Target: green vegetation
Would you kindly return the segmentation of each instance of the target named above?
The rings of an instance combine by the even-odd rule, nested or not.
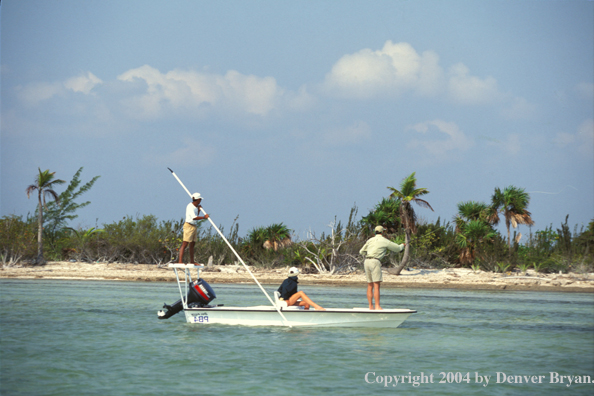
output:
[[[488,220],[490,208],[486,204],[481,202],[470,201],[468,202],[462,202],[458,204],[458,213],[455,219],[456,227],[456,243],[460,249],[460,253],[459,260],[461,264],[471,264],[480,256],[481,247],[486,244],[491,243],[497,234]]]
[[[78,188],[81,183],[80,176],[83,169],[81,166],[75,174],[64,192],[59,194],[58,199],[47,204],[43,222],[44,236],[53,251],[68,247],[61,246],[61,242],[68,239],[65,234],[73,229],[67,227],[68,222],[75,219],[79,216],[75,214],[76,210],[83,208],[90,204],[90,201],[79,203],[75,202],[80,196],[90,190],[100,176],[96,176],[90,181]],[[84,230],[76,230],[82,232]]]
[[[247,264],[268,268],[298,266],[305,272],[334,274],[348,272],[361,267],[363,261],[358,252],[377,224],[388,230],[388,237],[397,243],[407,242],[408,252],[388,254],[385,265],[394,267],[439,268],[460,267],[499,272],[517,271],[525,273],[530,267],[539,272],[594,272],[594,219],[586,226],[570,228],[567,218],[557,229],[552,226],[533,232],[531,215],[528,211],[529,195],[522,189],[512,186],[502,189],[496,188],[490,204],[472,201],[459,203],[457,214],[451,223],[440,218],[431,223],[417,216],[409,203],[415,202],[423,207],[432,209],[428,202],[418,198],[429,193],[427,189],[417,187],[414,173],[404,179],[398,191],[390,186],[391,194],[383,198],[364,216],[357,220],[358,207],[352,206],[346,225],[335,217],[328,230],[320,235],[312,233],[303,241],[295,240],[290,229],[282,222],[251,229],[244,238],[239,236],[239,225],[234,222],[225,236]],[[176,261],[182,240],[183,219],[162,221],[151,215],[124,218],[118,221],[86,229],[74,229],[67,226],[67,221],[76,218],[75,211],[90,202],[76,203],[75,199],[92,187],[97,177],[80,187],[80,168],[64,193],[58,195],[47,192],[56,181],[48,171],[40,172],[38,183],[29,187],[31,191],[40,190],[60,200],[45,205],[40,196],[40,208],[46,208],[41,249],[35,247],[36,233],[39,229],[39,217],[7,216],[0,218],[0,255],[3,265],[11,265],[17,262],[39,263],[40,250],[51,260],[73,260],[91,262],[112,262],[143,263],[160,265]],[[199,225],[195,260],[200,263],[231,264],[237,260],[223,240],[214,230],[202,221]],[[499,221],[498,213],[505,215],[508,235],[504,236],[493,227]],[[521,244],[520,233],[510,230],[520,225],[530,227]]]
[[[516,229],[518,224],[533,225],[534,223],[527,209],[530,199],[529,194],[522,189],[514,186],[508,186],[502,191],[497,187],[492,198],[491,213],[491,223],[497,225],[499,221],[498,212],[504,213],[508,237],[507,239],[509,251],[511,255],[511,249],[510,224]],[[517,237],[520,238],[521,234]]]
[[[38,174],[35,180],[35,183],[28,186],[26,190],[27,196],[29,199],[31,192],[38,191],[38,205],[37,209],[38,215],[38,249],[37,256],[34,263],[40,265],[46,263],[43,254],[43,208],[47,209],[46,198],[48,195],[56,201],[60,201],[58,195],[52,188],[56,185],[65,183],[65,181],[58,179],[54,179],[55,172],[49,172],[49,170],[42,171],[38,168]]]
[[[427,201],[418,198],[430,192],[425,188],[417,188],[416,183],[415,172],[403,180],[400,186],[400,191],[392,187],[388,187],[392,192],[390,198],[400,200],[400,213],[401,221],[405,234],[405,240],[406,244],[403,257],[401,262],[394,273],[398,276],[408,261],[410,253],[410,247],[411,235],[417,233],[417,219],[416,214],[411,204],[413,202],[422,207],[433,209]]]
[[[36,237],[36,219],[29,216],[26,218],[11,215],[0,218],[0,245],[1,247],[0,256],[3,265],[11,265],[23,260],[29,260],[36,258],[37,250],[35,243]]]

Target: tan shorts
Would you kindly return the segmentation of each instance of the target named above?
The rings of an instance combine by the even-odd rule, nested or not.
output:
[[[364,267],[367,280],[368,283],[375,282],[383,282],[383,276],[381,268],[381,262],[376,259],[366,259],[364,262]]]
[[[183,226],[183,242],[195,242],[197,239],[197,226],[192,225],[186,222]]]

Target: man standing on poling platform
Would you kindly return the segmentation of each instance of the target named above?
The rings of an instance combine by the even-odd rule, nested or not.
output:
[[[198,215],[202,208],[200,204],[202,200],[201,194],[195,192],[192,196],[192,202],[188,204],[186,208],[185,221],[183,228],[183,241],[180,250],[178,263],[183,263],[183,258],[186,246],[189,244],[190,263],[194,264],[194,248],[197,237],[197,221],[200,220],[208,219],[210,215],[198,216]]]

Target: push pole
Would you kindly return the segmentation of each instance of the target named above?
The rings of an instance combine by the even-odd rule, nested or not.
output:
[[[261,285],[257,279],[249,269],[248,267],[236,251],[223,234],[215,224],[209,216],[208,219],[211,224],[223,239],[238,259],[243,265],[247,271],[251,276],[271,303],[275,308],[287,326],[292,327],[289,322],[283,314],[280,309],[273,301],[265,290]],[[180,184],[188,194],[191,198],[192,195],[179,178],[174,171],[168,168],[173,175]],[[207,214],[202,207],[202,211],[206,216]]]

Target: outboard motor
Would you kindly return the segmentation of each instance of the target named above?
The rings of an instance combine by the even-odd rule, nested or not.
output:
[[[202,279],[199,279],[190,283],[187,298],[187,303],[188,307],[203,307],[216,298],[216,296],[213,290],[207,282]],[[166,304],[162,307],[168,311],[158,311],[158,319],[167,319],[172,316],[183,310],[183,304],[181,299],[170,305]]]

